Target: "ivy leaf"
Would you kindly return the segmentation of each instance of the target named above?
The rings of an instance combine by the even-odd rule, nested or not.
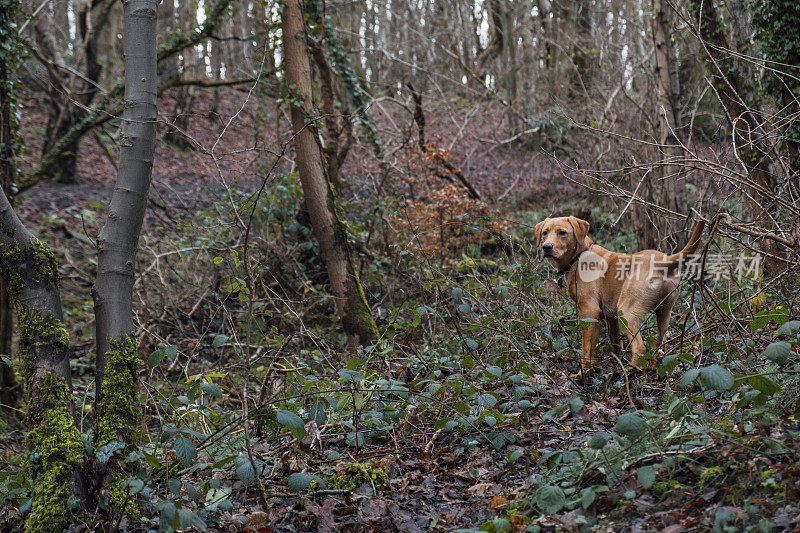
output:
[[[223,393],[221,389],[217,384],[208,382],[201,382],[199,387],[203,392],[212,396],[216,398],[223,398]]]
[[[766,396],[771,396],[779,392],[782,388],[779,384],[767,377],[762,375],[756,375],[748,378],[748,384],[758,391]]]
[[[252,465],[246,455],[242,454],[235,460],[237,477],[246,485],[253,483],[255,479],[255,473]]]
[[[562,489],[553,485],[547,485],[539,488],[536,494],[536,505],[546,514],[552,514],[556,513],[562,509],[566,503],[566,498]]]
[[[276,413],[276,417],[278,422],[282,425],[289,428],[294,429],[304,429],[304,423],[302,419],[295,413],[287,410],[278,409]]]
[[[324,424],[327,420],[327,414],[325,405],[322,401],[318,401],[314,403],[309,411],[309,419],[315,421],[319,425]]]
[[[99,449],[95,454],[95,458],[102,464],[106,464],[113,455],[120,450],[125,447],[125,443],[117,439],[115,439],[110,441]]]
[[[287,482],[287,487],[289,491],[296,492],[300,492],[307,489],[311,483],[313,479],[312,475],[304,472],[297,472],[299,473],[294,473],[289,476]]]
[[[150,369],[151,369],[158,365],[164,358],[166,354],[164,350],[158,349],[152,352],[148,358],[147,362]]]
[[[728,390],[734,386],[735,379],[732,373],[726,368],[718,364],[714,364],[700,369],[700,376],[706,388],[718,391],[723,391]]]
[[[694,382],[699,375],[701,370],[693,368],[686,371],[681,378],[678,385],[682,387],[687,387]]]
[[[174,360],[177,358],[178,354],[178,348],[176,345],[172,345],[165,348],[165,354],[170,360]]]
[[[362,375],[359,371],[345,368],[338,371],[338,374],[341,379],[345,381],[355,382],[359,382],[364,379]]]
[[[610,439],[610,435],[604,431],[598,431],[591,436],[587,443],[589,447],[596,450],[600,450],[604,448],[608,443]]]
[[[226,344],[229,339],[228,335],[221,334],[217,334],[214,338],[212,342],[213,349],[214,348],[219,348],[225,344]]]
[[[655,481],[656,477],[656,473],[654,467],[650,465],[640,467],[637,471],[637,478],[640,484],[644,489],[648,489],[652,487]]]
[[[180,492],[182,486],[180,480],[179,480],[175,478],[171,478],[168,482],[168,487],[171,493],[176,494]]]
[[[497,398],[493,394],[487,393],[483,393],[478,396],[477,402],[480,407],[487,409],[493,408],[497,402]]]
[[[197,456],[197,451],[195,446],[189,438],[185,437],[180,437],[174,443],[173,450],[181,463],[187,468]]]
[[[630,438],[637,438],[648,432],[648,426],[644,419],[636,413],[626,413],[619,416],[615,425],[615,431],[620,434]]]
[[[774,342],[768,345],[762,354],[768,360],[777,364],[785,364],[791,355],[791,346],[788,342],[783,341],[779,342]]]
[[[186,508],[178,509],[178,513],[181,529],[187,529],[191,527],[195,527],[201,531],[206,530],[207,526],[204,520],[198,515]]]
[[[800,321],[796,320],[792,320],[786,322],[779,327],[776,332],[778,335],[795,336],[797,335],[798,331],[800,331]]]

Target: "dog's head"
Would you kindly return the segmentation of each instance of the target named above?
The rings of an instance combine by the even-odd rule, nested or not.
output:
[[[535,226],[534,230],[537,241],[545,257],[551,258],[557,263],[568,263],[576,254],[584,250],[584,242],[588,234],[589,226],[588,222],[573,216],[565,217],[547,218]]]

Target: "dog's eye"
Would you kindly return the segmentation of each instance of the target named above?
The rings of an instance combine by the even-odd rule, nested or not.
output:
[[[545,236],[548,234],[548,233],[547,229],[546,231],[544,231],[542,235]]]
[[[559,230],[558,235],[560,236],[564,236],[568,233],[564,230]]]

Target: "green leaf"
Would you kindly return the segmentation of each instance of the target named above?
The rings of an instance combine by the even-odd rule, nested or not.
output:
[[[588,487],[581,490],[580,497],[581,506],[585,509],[588,509],[595,500],[596,498],[595,489]]]
[[[521,458],[524,453],[524,449],[519,448],[509,453],[506,457],[506,464],[512,464]]]
[[[502,374],[502,369],[498,366],[492,365],[490,365],[486,367],[486,371],[490,374],[496,377],[500,377]]]
[[[588,446],[593,449],[600,450],[604,448],[608,443],[610,439],[610,435],[604,431],[598,431],[591,436],[588,441]]]
[[[246,454],[240,454],[235,461],[236,467],[235,471],[238,478],[246,485],[253,483],[255,479],[255,473],[252,465]]]
[[[223,398],[223,393],[221,389],[217,384],[208,382],[201,382],[199,387],[203,392],[212,396],[216,398]]]
[[[147,362],[150,369],[151,369],[158,365],[164,358],[166,354],[164,350],[158,349],[152,352],[148,358]]]
[[[735,379],[732,373],[726,368],[718,364],[714,364],[700,369],[700,376],[706,388],[718,391],[724,391],[734,387]]]
[[[510,533],[513,529],[510,521],[504,518],[496,518],[485,523],[481,525],[479,531],[485,531],[491,533]]]
[[[287,410],[279,409],[276,412],[276,417],[278,422],[284,426],[289,428],[296,429],[300,429],[304,428],[304,423],[302,419],[295,413]]]
[[[554,407],[550,409],[543,415],[542,420],[545,421],[556,419],[569,409],[569,403],[560,405]]]
[[[553,485],[546,485],[539,488],[536,493],[536,504],[541,509],[544,514],[552,514],[556,513],[562,509],[566,503],[566,497],[562,489]]]
[[[650,465],[640,467],[637,471],[637,478],[640,484],[644,489],[648,489],[652,487],[655,481],[656,477],[656,473],[654,467]]]
[[[319,425],[324,424],[327,420],[327,411],[324,402],[318,401],[314,403],[309,411],[309,420],[313,420]]]
[[[299,472],[297,473],[292,473],[288,478],[287,483],[287,487],[289,491],[296,492],[300,492],[307,489],[311,483],[314,478],[311,474],[303,472]]]
[[[469,304],[463,303],[458,306],[458,309],[461,313],[466,314],[470,313],[472,310]]]
[[[786,322],[779,327],[776,332],[779,335],[784,335],[792,337],[797,335],[798,331],[800,331],[800,321],[796,320],[792,320]]]
[[[477,350],[479,346],[477,342],[474,339],[468,338],[465,341],[466,346],[471,350]]]
[[[484,393],[479,395],[477,400],[479,406],[488,409],[493,408],[496,404],[498,400],[493,394],[488,393]]]
[[[693,368],[686,371],[681,378],[678,385],[682,387],[687,387],[694,382],[699,375],[701,370]]]
[[[207,526],[204,520],[196,514],[188,509],[182,508],[178,509],[178,513],[181,529],[187,529],[194,527],[201,531],[207,530]]]
[[[748,378],[748,384],[766,396],[771,396],[781,391],[782,388],[779,384],[767,377],[762,375],[756,375]]]
[[[462,300],[463,296],[463,291],[460,287],[456,287],[452,289],[451,294],[453,298],[456,302],[460,302]]]
[[[359,371],[345,368],[338,371],[338,375],[345,381],[355,382],[359,382],[364,379],[362,375]]]
[[[180,493],[181,487],[181,481],[175,478],[171,478],[168,482],[168,487],[171,493],[176,494]]]
[[[187,468],[197,456],[197,451],[195,446],[189,438],[185,437],[180,437],[174,442],[173,450],[181,463]]]
[[[167,357],[171,360],[175,360],[178,355],[178,348],[176,345],[172,345],[165,348],[165,353]]]
[[[785,364],[788,360],[792,351],[791,345],[788,342],[782,341],[780,342],[774,342],[768,345],[762,354],[768,360],[777,364]]]
[[[583,400],[578,397],[574,397],[569,400],[569,405],[570,409],[573,414],[577,414],[583,408],[584,404]]]
[[[221,334],[217,334],[214,338],[212,344],[214,348],[219,348],[225,344],[226,344],[229,339],[228,335]]]
[[[615,431],[620,434],[630,438],[637,438],[648,432],[648,426],[644,419],[636,413],[626,413],[619,416],[615,425]]]

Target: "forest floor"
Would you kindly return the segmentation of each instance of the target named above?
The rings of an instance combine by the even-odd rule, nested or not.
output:
[[[783,365],[762,379],[740,367],[739,354],[750,364],[775,340],[790,345],[789,361],[797,359],[797,306],[770,295],[779,305],[749,309],[739,326],[698,337],[675,333],[651,372],[634,371],[610,353],[595,378],[580,383],[567,378],[576,367],[581,326],[570,303],[554,282],[554,271],[533,256],[531,225],[547,213],[578,214],[599,227],[611,216],[591,192],[566,178],[558,159],[508,139],[502,124],[455,104],[428,111],[432,138],[484,196],[489,210],[474,210],[480,215],[441,248],[416,235],[420,253],[401,253],[402,217],[392,215],[370,187],[377,172],[368,147],[356,145],[342,174],[349,176],[343,197],[356,236],[364,242],[362,274],[384,337],[380,345],[353,358],[344,355],[318,258],[304,240],[295,180],[269,176],[253,245],[259,261],[260,310],[249,316],[236,284],[241,233],[233,220],[264,180],[265,146],[276,152],[275,123],[286,132],[286,116],[258,108],[246,91],[226,90],[210,119],[211,97],[199,99],[189,132],[198,149],[183,151],[158,140],[151,195],[140,255],[137,312],[147,370],[142,375],[146,433],[142,474],[149,496],[141,521],[122,520],[122,529],[192,528],[226,531],[554,531],[800,531],[800,439],[796,412],[797,374]],[[93,242],[113,189],[116,171],[101,142],[115,155],[113,126],[99,137],[82,142],[77,184],[39,183],[19,197],[21,218],[55,248],[62,263],[62,295],[72,342],[76,401],[89,421],[93,378],[93,320],[89,290],[94,270]],[[383,124],[392,168],[417,168],[402,155],[414,127]],[[45,120],[41,104],[31,99],[24,113],[24,132],[32,154],[37,154]],[[20,465],[24,432],[12,423],[0,440],[5,473]],[[0,496],[0,519],[17,528],[28,492]],[[702,297],[686,287],[672,327],[697,316],[688,303]],[[256,435],[245,433],[240,420],[254,393],[258,398]],[[692,354],[710,364],[720,359],[694,383],[688,379]],[[258,473],[248,463],[244,437],[250,438]],[[275,174],[288,173],[294,168],[289,151]],[[630,235],[605,235],[619,246],[630,245]],[[261,506],[255,476],[262,481],[268,508]],[[159,106],[168,117],[174,102],[165,96]],[[246,329],[254,316],[261,338]],[[479,219],[490,216],[501,224],[490,227]],[[390,227],[394,241],[374,228]],[[29,170],[37,158],[31,155],[22,165]],[[191,454],[177,442],[191,440]]]

